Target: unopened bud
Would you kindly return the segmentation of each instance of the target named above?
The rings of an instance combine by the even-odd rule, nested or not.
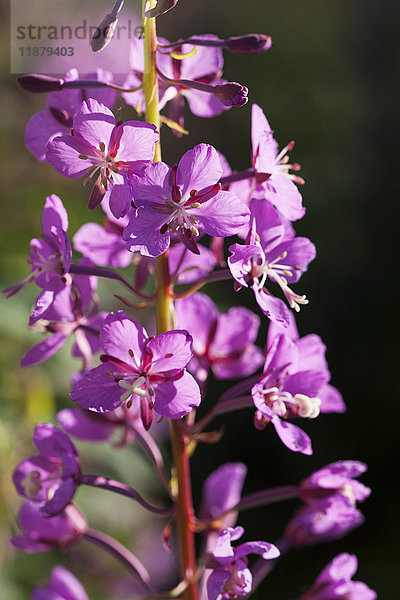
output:
[[[153,8],[145,11],[144,15],[148,18],[152,18],[157,17],[164,14],[173,8],[174,8],[178,1],[179,0],[158,0],[157,5]]]
[[[107,14],[101,23],[96,29],[91,41],[91,48],[93,52],[98,52],[106,48],[111,41],[117,24],[118,20],[116,16],[111,14]]]
[[[214,88],[214,96],[219,100],[227,107],[231,107],[235,106],[238,107],[242,106],[246,104],[248,100],[247,93],[248,95],[248,88],[236,82],[228,82],[230,83],[216,85]]]
[[[55,91],[59,91],[63,89],[64,80],[62,79],[40,74],[30,74],[28,75],[23,75],[17,78],[17,82],[22,89],[31,93],[47,93]]]
[[[249,34],[247,35],[230,37],[227,41],[226,49],[232,53],[255,54],[268,50],[272,46],[272,41],[271,37],[263,34]]]

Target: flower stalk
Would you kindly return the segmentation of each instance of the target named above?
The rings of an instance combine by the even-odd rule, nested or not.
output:
[[[171,436],[175,498],[177,510],[177,532],[182,579],[188,584],[183,593],[183,599],[188,600],[198,600],[199,595],[197,583],[193,579],[196,572],[196,560],[194,536],[194,515],[192,499],[190,476],[189,457],[187,450],[189,439],[183,432],[179,422],[171,420]],[[144,63],[143,86],[146,106],[145,117],[146,121],[160,129],[160,118],[158,104],[159,99],[156,60],[157,39],[155,18],[144,18]],[[168,250],[156,259],[156,301],[157,333],[160,334],[172,329],[173,320],[172,288],[168,260]],[[156,146],[154,158],[154,162],[161,161],[161,149],[159,140]],[[156,6],[156,0],[150,0],[149,11]],[[145,2],[142,4],[144,13]]]

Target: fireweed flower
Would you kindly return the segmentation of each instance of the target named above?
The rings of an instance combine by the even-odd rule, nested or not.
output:
[[[36,586],[34,589],[31,600],[89,600],[85,590],[81,584],[72,573],[60,565],[56,565],[52,570],[50,574],[49,582],[44,588]]]
[[[19,494],[36,503],[40,506],[40,510],[48,515],[55,515],[65,509],[72,499],[77,487],[80,473],[77,450],[67,435],[51,424],[38,424],[35,429],[33,436],[33,441],[40,455],[31,457],[19,464],[13,474],[13,480]]]
[[[194,373],[199,382],[204,383],[207,379],[210,368],[218,379],[222,379],[244,377],[253,373],[263,362],[262,350],[253,344],[257,336],[260,323],[259,317],[244,307],[234,307],[224,314],[220,314],[212,300],[204,294],[198,293],[187,298],[177,301],[175,305],[178,326],[188,330],[193,338],[193,358],[187,368]]]
[[[376,592],[371,589],[363,582],[352,580],[358,566],[357,556],[343,553],[335,557],[322,571],[308,592],[302,595],[299,600],[375,600],[377,596]]]
[[[223,171],[216,149],[206,144],[199,144],[184,154],[176,168],[171,168],[163,162],[151,163],[141,176],[129,175],[136,212],[131,216],[130,221],[124,232],[124,237],[129,243],[129,249],[133,252],[137,251],[146,256],[159,256],[170,246],[171,236],[175,236],[193,252],[199,254],[195,240],[200,232],[219,237],[234,235],[237,229],[249,221],[249,212],[246,206],[230,192],[222,191],[218,182]]]
[[[232,547],[231,542],[237,540],[243,535],[244,529],[239,526],[234,528],[227,527],[221,531],[216,541],[212,556],[208,566],[213,569],[206,582],[208,600],[220,600],[225,599],[230,600],[237,597],[243,596],[251,592],[252,588],[252,575],[247,566],[247,556],[250,554],[257,554],[267,560],[277,558],[280,554],[278,548],[272,544],[261,541],[256,541],[244,543],[236,547]]]
[[[22,535],[15,536],[11,538],[11,544],[16,548],[24,551],[28,553],[37,553],[50,551],[56,549],[63,549],[79,542],[87,529],[87,522],[84,516],[81,512],[75,505],[69,504],[62,513],[51,517],[43,514],[38,504],[27,500],[22,506],[18,514],[17,519],[20,526],[23,531]]]
[[[362,502],[370,495],[371,490],[363,484],[355,479],[367,470],[367,465],[359,461],[347,460],[332,463],[315,472],[300,483],[300,495],[304,502],[314,506],[328,506],[332,498],[339,496],[352,506],[355,506],[356,502]]]
[[[192,356],[192,337],[185,331],[177,330],[164,333],[156,337],[149,338],[144,328],[139,324],[129,319],[122,311],[108,314],[100,334],[100,344],[105,353],[100,357],[103,364],[87,372],[73,387],[71,398],[84,408],[98,412],[107,412],[116,409],[125,401],[140,401],[142,419],[146,428],[150,427],[153,411],[168,418],[179,419],[190,412],[191,408],[200,404],[200,393],[196,380],[184,369]]]
[[[251,214],[251,227],[245,245],[235,244],[229,247],[231,255],[228,259],[228,264],[232,274],[237,282],[235,289],[239,290],[243,286],[251,286],[254,292],[256,300],[263,312],[275,323],[283,327],[289,326],[289,313],[285,305],[280,299],[274,297],[264,286],[268,279],[278,284],[292,309],[299,311],[301,304],[307,304],[308,300],[294,292],[288,285],[298,281],[302,273],[306,271],[309,263],[315,258],[316,252],[314,244],[306,238],[300,237],[288,237],[288,230],[274,206],[259,199],[253,198],[250,204]]]
[[[46,339],[29,349],[21,360],[21,365],[25,367],[40,363],[54,355],[64,344],[70,335],[74,335],[75,342],[72,350],[73,356],[83,358],[85,364],[89,363],[92,355],[99,350],[99,330],[107,314],[97,311],[97,302],[93,300],[93,294],[97,284],[97,278],[80,275],[75,275],[70,286],[53,298],[51,291],[46,290],[39,295],[29,323],[36,329],[50,334]],[[86,263],[84,259],[78,264]]]
[[[263,429],[270,421],[274,426],[281,440],[289,449],[307,454],[312,454],[311,442],[307,434],[294,425],[285,421],[289,418],[316,418],[320,412],[342,412],[345,408],[339,392],[328,384],[330,374],[325,359],[325,347],[319,337],[312,335],[299,339],[294,339],[272,323],[272,332],[268,337],[266,358],[263,375],[260,382],[253,387],[251,392],[256,409],[255,424],[258,429]],[[291,324],[293,334],[294,319]]]
[[[318,390],[317,395],[320,400],[320,413],[342,413],[346,411],[346,406],[338,389],[333,386],[329,383],[331,376],[325,356],[326,350],[326,346],[318,335],[314,334],[309,334],[301,338],[299,336],[295,320],[293,313],[290,313],[289,325],[283,332],[282,328],[271,322],[268,329],[266,351],[267,355],[278,338],[284,334],[286,340],[292,340],[288,342],[289,353],[286,368],[287,375],[298,372],[311,371],[320,374],[325,381]],[[355,473],[358,465],[361,467],[362,463],[354,463],[353,471],[349,463],[349,477],[351,472]],[[345,467],[343,464],[343,476],[345,472]],[[285,358],[280,365],[284,366]]]
[[[111,108],[115,101],[115,91],[108,88],[90,89],[66,89],[48,94],[46,105],[45,109],[33,115],[27,123],[25,133],[25,144],[32,154],[41,162],[46,161],[47,144],[56,137],[64,134],[68,135],[73,125],[73,121],[83,101],[89,97]],[[84,80],[95,80],[107,82],[112,82],[112,73],[99,69],[84,76]],[[72,69],[63,77],[66,82],[78,80],[79,76],[77,69]]]
[[[339,539],[363,523],[364,518],[360,511],[344,497],[339,495],[331,496],[329,503],[318,505],[311,504],[303,506],[295,513],[285,529],[285,534],[295,546],[303,546],[326,542]]]
[[[252,148],[252,165],[257,174],[255,180],[256,188],[253,193],[257,197],[263,197],[274,205],[283,216],[292,222],[304,216],[305,210],[302,204],[302,198],[295,184],[303,184],[304,180],[290,171],[297,171],[301,168],[297,163],[289,164],[288,152],[294,147],[294,142],[290,142],[287,146],[280,151],[269,124],[262,110],[258,105],[254,104],[252,108],[252,124],[251,128]],[[265,180],[266,175],[270,176]]]
[[[90,98],[82,103],[73,121],[72,135],[64,135],[57,137],[47,145],[47,160],[58,172],[67,177],[76,178],[87,175],[83,183],[88,186],[93,178],[97,177],[90,196],[88,209],[93,209],[105,198],[109,203],[112,213],[118,218],[125,215],[130,205],[130,200],[124,176],[127,171],[140,171],[154,156],[155,145],[158,140],[158,134],[155,127],[145,122],[131,121],[116,123],[113,113],[104,105]]]
[[[31,239],[29,258],[28,262],[31,266],[31,274],[22,281],[4,290],[3,293],[8,297],[14,295],[28,283],[34,281],[39,287],[52,292],[53,296],[62,291],[71,281],[69,270],[71,264],[72,254],[71,246],[67,232],[68,228],[68,215],[59,197],[54,194],[46,198],[45,204],[42,214],[42,239],[37,238]]]
[[[157,54],[157,66],[160,72],[171,80],[177,80],[184,79],[196,82],[216,85],[226,83],[221,77],[223,66],[223,57],[222,50],[218,48],[199,46],[195,47],[191,44],[179,44],[168,50],[159,47]],[[185,97],[192,113],[200,117],[212,117],[222,113],[229,108],[212,94],[201,91],[181,85],[169,83],[159,78],[159,106],[161,110],[169,101],[169,116],[182,127],[184,123],[183,116]],[[134,40],[131,46],[131,58],[132,71],[128,76],[124,86],[132,88],[138,87],[142,82],[144,68],[143,57],[143,42],[139,40]],[[129,93],[122,93],[124,100],[140,112],[144,105],[143,91]],[[216,35],[196,35],[200,40],[217,39]],[[169,44],[167,40],[159,38],[160,44],[164,45]]]

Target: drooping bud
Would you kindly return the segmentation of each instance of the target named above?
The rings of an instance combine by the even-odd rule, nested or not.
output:
[[[116,17],[111,14],[107,14],[102,21],[95,31],[90,44],[93,52],[98,52],[104,49],[111,41],[118,21],[117,17]]]
[[[228,38],[226,49],[232,53],[255,54],[266,51],[272,47],[272,40],[270,36],[263,34],[248,34],[241,36],[235,36]]]
[[[91,48],[93,52],[98,52],[104,49],[111,42],[118,20],[117,16],[121,9],[124,3],[124,0],[116,0],[116,1],[110,13],[106,15],[100,24],[96,29],[91,41]]]
[[[176,6],[178,0],[158,0],[157,4],[154,8],[145,11],[144,15],[148,18],[152,18],[157,17],[164,14]]]
[[[28,92],[33,93],[47,93],[55,91],[59,91],[63,89],[64,80],[60,78],[57,78],[46,75],[40,74],[30,74],[26,75],[23,75],[17,78],[17,82],[22,89]]]
[[[248,100],[247,93],[248,95],[248,88],[236,82],[228,82],[230,83],[216,85],[214,88],[214,96],[219,100],[226,106],[231,107],[235,106],[238,107],[242,106],[246,104]]]

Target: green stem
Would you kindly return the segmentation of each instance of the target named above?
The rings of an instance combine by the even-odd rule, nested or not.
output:
[[[196,560],[194,534],[194,515],[191,488],[189,458],[187,448],[189,440],[186,434],[182,430],[178,421],[171,421],[171,435],[174,481],[174,494],[177,510],[176,518],[182,580],[188,584],[183,593],[184,600],[199,600],[198,586],[194,578],[196,573]],[[160,118],[158,104],[159,99],[156,60],[157,39],[155,18],[144,18],[144,64],[143,87],[146,106],[145,117],[147,122],[156,126],[160,132]],[[168,261],[168,251],[156,259],[156,300],[157,334],[173,329],[173,322],[172,287]],[[161,149],[159,141],[155,149],[154,161],[161,161]],[[156,0],[150,0],[149,10],[156,5]]]

